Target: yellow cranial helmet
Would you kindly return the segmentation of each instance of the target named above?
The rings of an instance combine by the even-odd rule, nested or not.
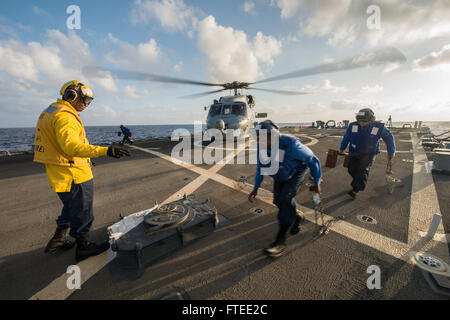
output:
[[[75,80],[71,80],[73,81],[66,82],[62,87],[60,91],[60,95],[64,97],[64,95],[69,86],[75,86],[79,85],[79,81]]]
[[[76,80],[72,80],[64,84],[61,89],[60,93],[64,100],[66,100],[70,102],[77,101],[77,99],[81,99],[85,104],[88,104],[94,99],[93,92],[88,86],[83,84]]]

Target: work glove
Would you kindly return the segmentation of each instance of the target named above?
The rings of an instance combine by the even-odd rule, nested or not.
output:
[[[394,156],[392,155],[388,155],[388,160],[386,170],[386,174],[392,174],[392,160]]]
[[[249,194],[248,198],[249,202],[252,202],[252,204],[255,199],[257,195],[258,189],[259,188],[254,188],[250,194]]]
[[[120,148],[110,146],[109,148],[108,146],[107,154],[108,156],[113,157],[118,159],[123,157],[124,155],[129,156],[130,156],[130,152],[129,154],[128,150]]]
[[[321,190],[320,185],[314,185],[310,187],[310,191],[311,191],[315,192],[320,195],[321,194]]]

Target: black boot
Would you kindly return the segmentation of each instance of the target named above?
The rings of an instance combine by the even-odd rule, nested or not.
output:
[[[354,200],[356,197],[358,191],[352,190],[350,190],[347,194]]]
[[[268,247],[264,249],[264,253],[272,257],[278,257],[284,254],[286,247],[286,234],[290,226],[280,225],[276,240]]]
[[[98,244],[89,241],[88,233],[77,238],[76,259],[77,262],[81,261],[90,257],[93,256],[100,254],[109,249],[110,245],[108,241]]]
[[[69,228],[65,228],[57,227],[57,228],[54,235],[48,243],[45,249],[45,253],[54,253],[58,251],[59,249],[63,250],[67,250],[72,248],[75,244],[74,242],[70,241],[67,239],[67,235]]]
[[[304,221],[304,217],[299,215],[297,215],[293,224],[290,230],[290,233],[293,235],[295,235],[300,232],[300,226]]]

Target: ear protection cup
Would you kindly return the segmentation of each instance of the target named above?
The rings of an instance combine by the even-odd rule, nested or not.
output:
[[[72,80],[64,84],[60,91],[61,97],[62,95],[63,100],[67,101],[73,104],[81,99],[87,106],[94,98],[92,90],[87,86],[80,82],[76,80]]]
[[[369,122],[371,122],[375,121],[375,117],[374,113],[371,109],[367,108],[365,109],[368,114],[369,112]]]
[[[73,101],[77,100],[78,96],[78,94],[76,90],[72,89],[67,89],[64,94],[64,95],[63,99],[70,102]]]

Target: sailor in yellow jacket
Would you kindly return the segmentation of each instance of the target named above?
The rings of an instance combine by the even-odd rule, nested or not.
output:
[[[78,81],[74,80],[64,84],[60,91],[62,98],[48,107],[41,113],[36,126],[34,145],[34,162],[45,163],[49,186],[56,192],[63,203],[63,208],[61,214],[56,221],[57,227],[55,234],[46,246],[45,252],[55,252],[61,249],[66,250],[71,248],[75,245],[67,239],[67,234],[70,228],[70,235],[76,239],[77,246],[76,251],[76,260],[80,261],[94,255],[100,254],[109,248],[109,242],[98,244],[89,241],[88,235],[94,219],[93,210],[93,177],[90,158],[108,155],[120,159],[123,155],[131,156],[127,150],[119,148],[90,145],[86,137],[84,127],[78,113],[86,109],[94,97],[91,89]]]

